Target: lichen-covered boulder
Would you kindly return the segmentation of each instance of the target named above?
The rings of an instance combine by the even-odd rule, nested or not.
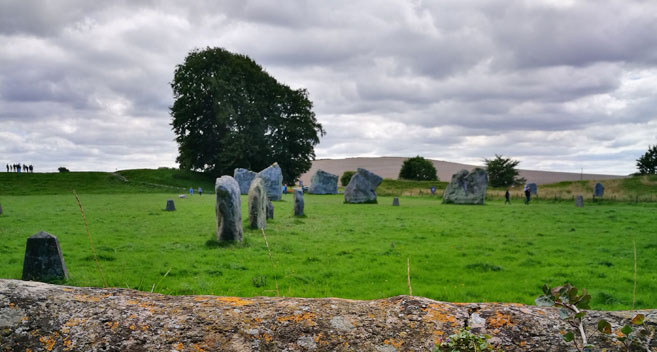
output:
[[[267,213],[267,204],[268,200],[265,189],[263,180],[257,176],[252,182],[248,194],[248,208],[249,226],[253,229],[263,229],[266,227]]]
[[[242,241],[243,235],[241,209],[241,203],[239,186],[236,180],[230,176],[223,176],[216,179],[215,187],[216,197],[216,202],[215,209],[217,221],[217,241]]]
[[[477,168],[469,172],[466,170],[462,170],[453,175],[450,183],[445,190],[443,196],[443,204],[467,204],[484,205],[485,197],[487,186],[487,174],[485,170]]]
[[[267,196],[273,201],[281,200],[282,196],[282,184],[283,178],[282,171],[278,164],[275,163],[255,175],[262,178],[265,184],[265,188],[267,192]]]
[[[345,203],[377,203],[376,189],[382,181],[381,177],[363,168],[358,168],[356,173],[352,177],[349,183],[344,190]]]
[[[256,172],[251,171],[243,168],[236,168],[234,171],[234,178],[237,182],[240,190],[240,194],[247,195],[249,191],[251,183],[256,176]]]
[[[303,216],[304,214],[304,200],[303,189],[299,188],[295,188],[294,191],[294,215],[297,216]]]
[[[324,171],[320,169],[311,177],[311,184],[308,191],[311,194],[337,194],[337,188],[338,176]]]

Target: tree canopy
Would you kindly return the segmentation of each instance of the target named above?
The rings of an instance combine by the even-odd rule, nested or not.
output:
[[[484,159],[486,166],[486,170],[488,174],[488,181],[492,187],[508,187],[514,185],[522,184],[526,182],[525,178],[518,177],[519,173],[516,167],[520,162],[509,158],[505,158],[500,155],[495,154],[495,159]]]
[[[438,180],[437,172],[432,162],[418,155],[418,156],[408,159],[404,161],[400,170],[399,177],[401,179],[415,180],[422,181],[429,181]]]
[[[657,174],[657,145],[654,146],[649,146],[648,151],[642,156],[636,160],[637,162],[638,174]]]
[[[312,110],[312,104],[305,89],[294,90],[278,82],[247,56],[233,53],[221,48],[208,48],[190,52],[183,63],[176,67],[172,84],[174,103],[170,110],[179,153],[177,161],[182,169],[201,170],[214,176],[231,175],[236,167],[259,171],[277,161],[283,172],[284,182],[293,182],[304,172],[311,168],[311,160],[315,159],[314,147],[325,133]]]

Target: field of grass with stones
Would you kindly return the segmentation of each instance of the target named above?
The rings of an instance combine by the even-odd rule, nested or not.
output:
[[[632,308],[634,280],[634,242],[637,255],[636,308],[657,308],[657,203],[589,202],[582,208],[576,208],[572,202],[539,201],[526,207],[519,199],[507,205],[495,197],[483,206],[443,205],[439,196],[400,196],[401,207],[392,207],[392,196],[380,196],[378,204],[357,205],[344,203],[341,195],[305,195],[305,218],[294,217],[292,195],[286,194],[281,202],[274,202],[274,219],[270,220],[265,231],[273,261],[272,265],[262,232],[247,227],[246,197],[242,196],[244,244],[224,246],[215,241],[214,197],[211,182],[198,175],[180,175],[170,169],[112,174],[94,173],[0,175],[0,278],[20,279],[26,238],[42,230],[58,237],[70,276],[69,286],[102,286],[79,208],[71,189],[77,188],[101,267],[109,285],[176,295],[203,294],[239,296],[274,296],[277,289],[282,296],[372,299],[409,293],[408,266],[413,294],[439,300],[457,302],[513,302],[531,304],[545,282],[552,286],[569,282],[592,293],[592,309],[616,310]],[[177,198],[186,188],[203,186],[207,193],[183,199]],[[177,211],[164,211],[167,199],[174,199]]]

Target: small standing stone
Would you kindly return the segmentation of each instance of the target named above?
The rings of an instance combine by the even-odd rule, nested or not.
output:
[[[604,191],[604,186],[600,183],[599,182],[595,184],[594,191],[594,196],[597,197],[603,197]],[[0,212],[1,214],[1,210]]]
[[[69,276],[57,237],[42,231],[27,239],[23,269],[22,280],[44,281],[55,280],[68,280]]]
[[[577,195],[576,200],[576,206],[579,207],[583,207],[584,203],[583,196],[581,195]]]
[[[2,212],[3,214],[1,203],[0,205],[0,215],[2,215]]]
[[[248,194],[248,208],[249,226],[253,229],[264,229],[266,226],[267,212],[267,203],[268,199],[266,193],[263,180],[257,176],[252,182]]]
[[[267,215],[267,219],[273,219],[274,217],[274,208],[273,204],[269,198],[267,198],[267,211],[266,209]]]
[[[399,201],[398,197],[394,197],[393,200],[393,201],[392,205],[395,206],[399,206]]]
[[[175,208],[174,201],[172,199],[168,199],[166,205],[166,211],[173,211],[177,210]]]
[[[294,215],[297,216],[303,216],[304,214],[304,204],[303,189],[299,188],[294,188]]]
[[[240,189],[236,180],[230,176],[223,176],[216,179],[215,187],[216,195],[216,203],[215,208],[217,223],[217,241],[242,241],[243,237],[241,209]]]

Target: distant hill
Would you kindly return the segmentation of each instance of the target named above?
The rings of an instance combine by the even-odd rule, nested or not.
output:
[[[319,169],[341,176],[344,171],[355,170],[360,167],[368,170],[384,178],[398,179],[399,171],[403,163],[407,158],[401,157],[377,157],[373,158],[361,157],[356,158],[336,159],[319,159],[314,161],[310,170],[301,176],[303,183],[309,185],[311,176]],[[627,176],[615,175],[587,174],[528,170],[520,169],[520,175],[525,178],[531,183],[546,184],[567,181],[594,180],[602,180],[623,178]],[[469,170],[482,166],[463,164],[437,160],[431,160],[436,168],[440,180],[450,182],[452,175],[463,169]]]

